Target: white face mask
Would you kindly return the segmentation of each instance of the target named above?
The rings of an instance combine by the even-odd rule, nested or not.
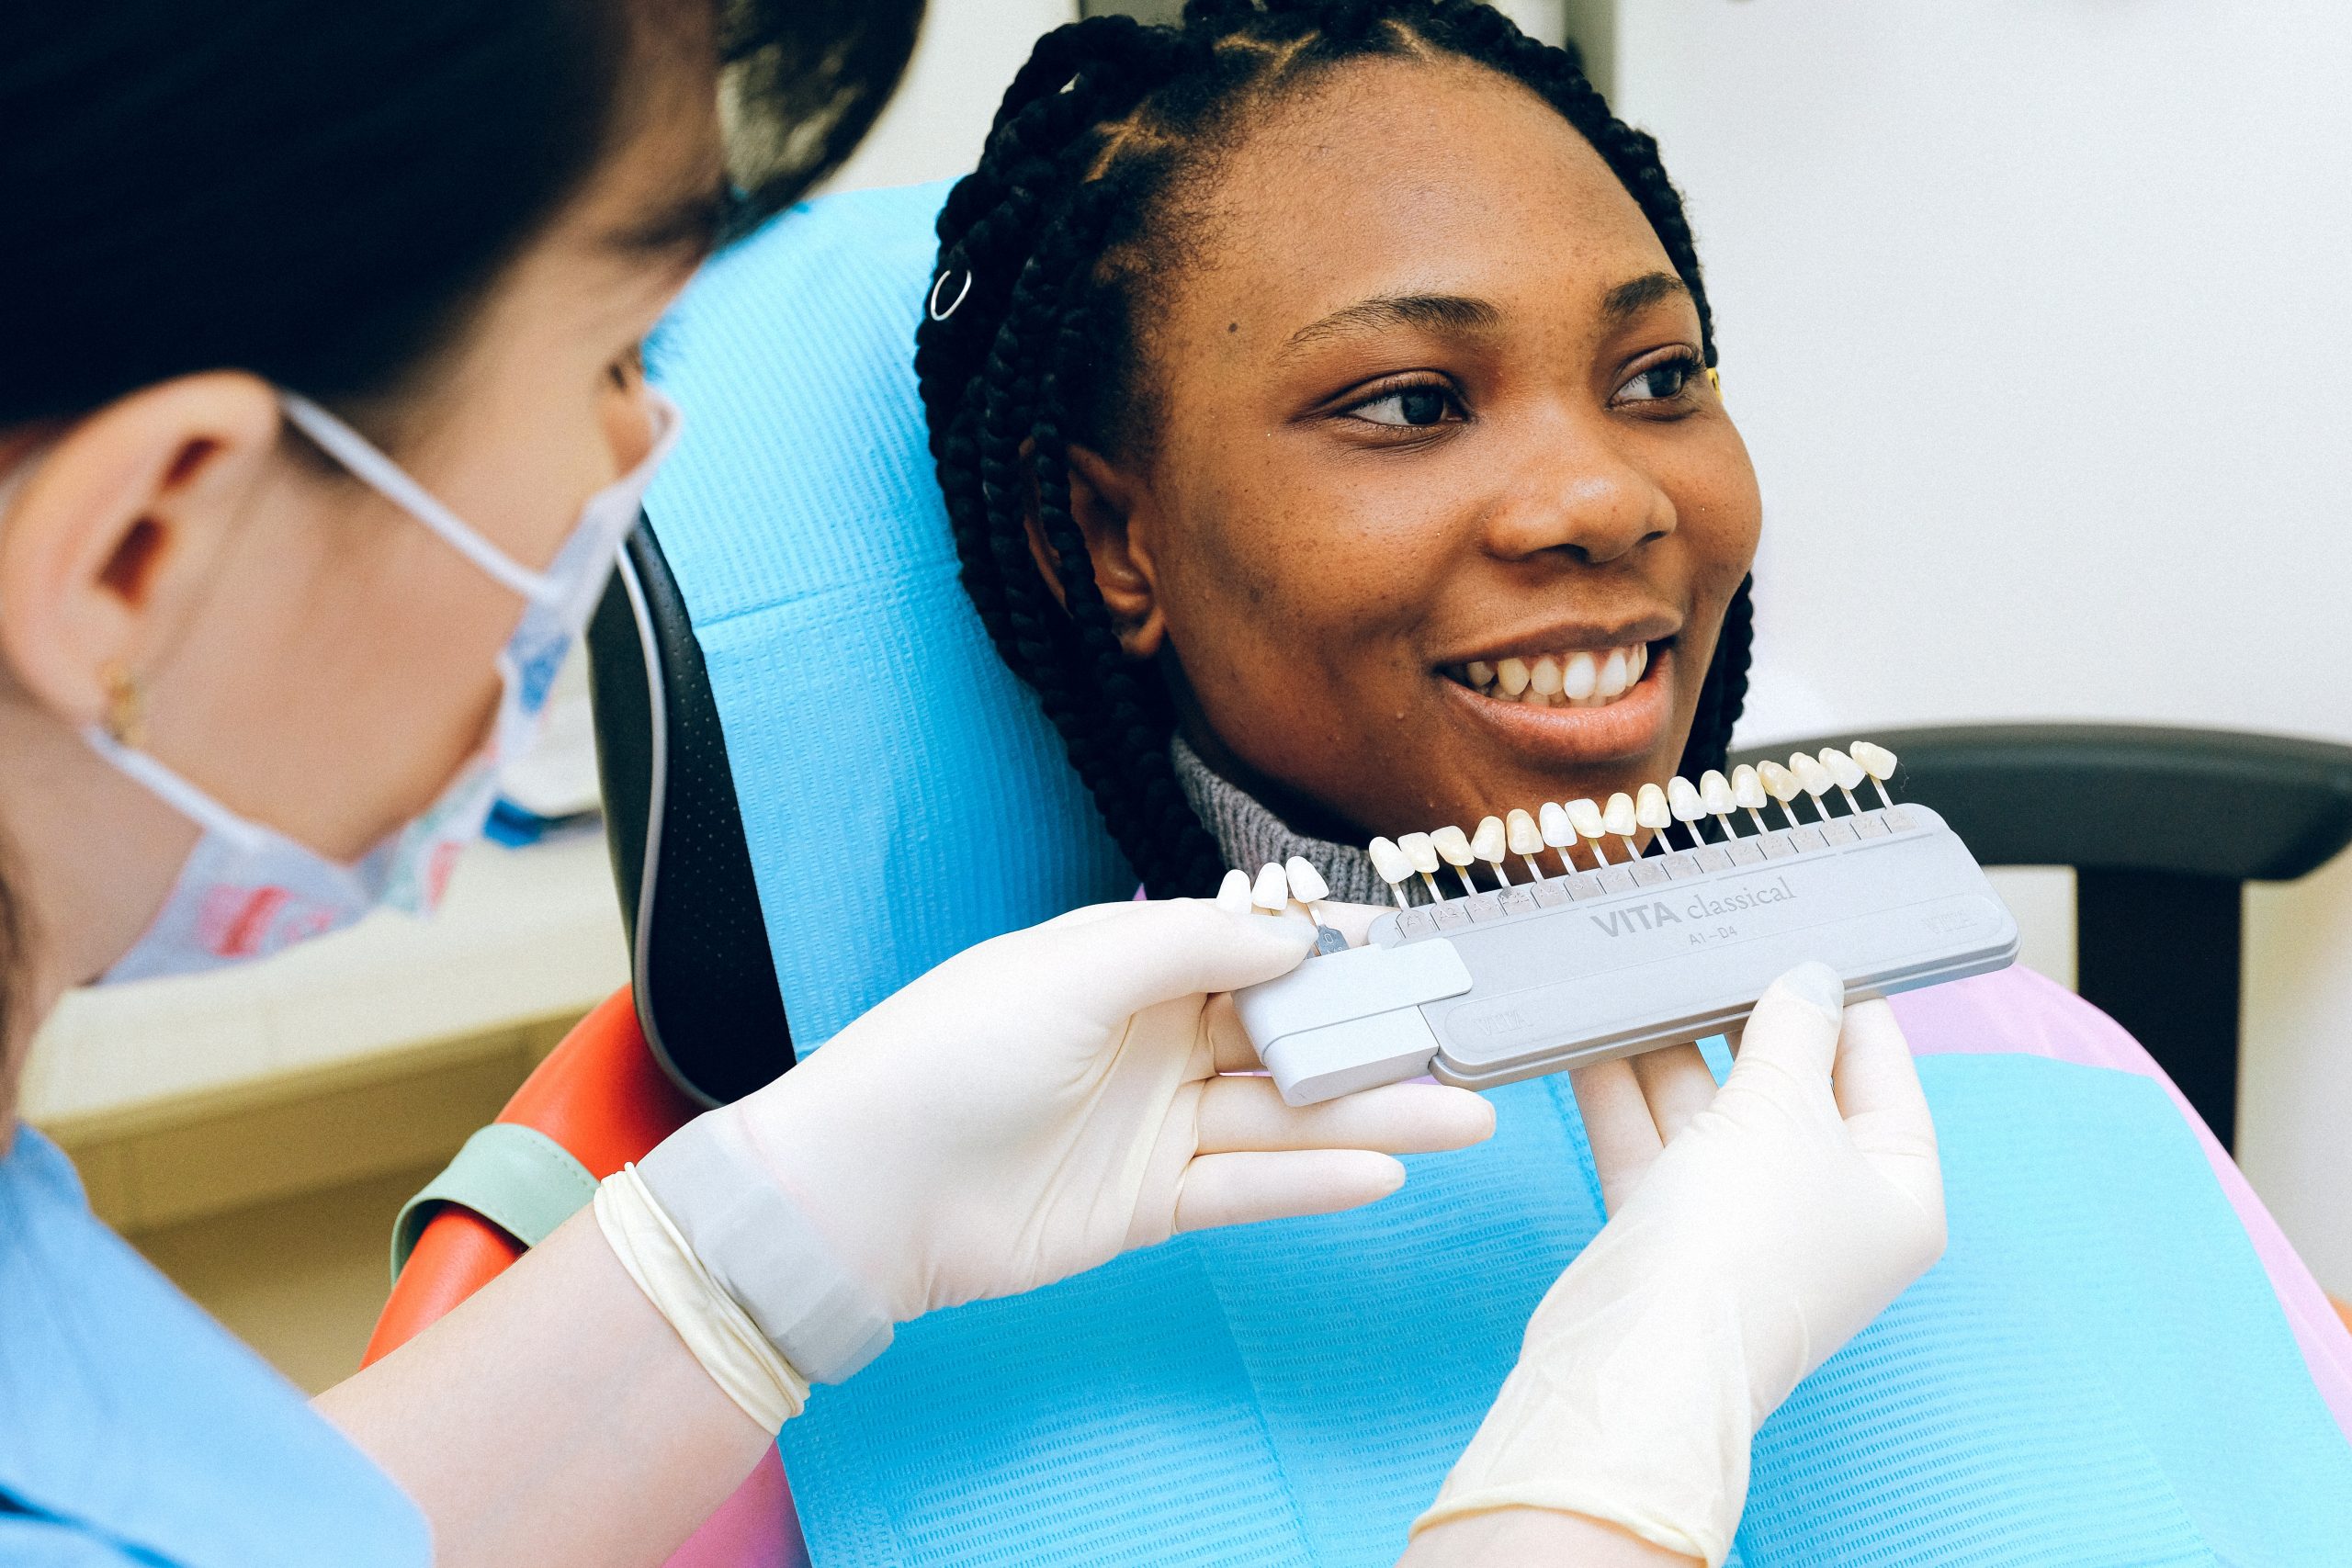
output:
[[[574,532],[544,573],[526,570],[455,515],[375,447],[333,415],[300,396],[280,394],[285,416],[351,472],[422,523],[496,581],[525,597],[526,608],[498,662],[503,694],[488,739],[427,811],[350,866],[341,865],[270,828],[244,819],[153,758],[93,728],[84,737],[98,754],[195,822],[203,830],[167,900],[145,933],[101,979],[102,984],[194,972],[264,956],[345,926],[379,906],[426,914],[438,906],[458,855],[480,833],[493,804],[501,767],[531,744],[560,664],[586,626],[655,471],[675,444],[683,417],[668,398],[650,391],[656,428],[652,446],[634,470],[588,499]]]

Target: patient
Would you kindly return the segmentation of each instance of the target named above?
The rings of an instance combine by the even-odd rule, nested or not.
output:
[[[1711,374],[1716,349],[1690,230],[1650,139],[1617,122],[1566,54],[1531,43],[1487,7],[1440,2],[1255,7],[1195,2],[1184,33],[1108,23],[1054,35],[1014,83],[979,170],[956,186],[941,220],[940,274],[916,359],[940,476],[972,596],[1007,663],[1036,690],[1112,832],[1154,897],[1211,893],[1226,869],[1305,853],[1345,900],[1385,902],[1364,841],[1720,767],[1745,690],[1749,620],[1746,579],[1761,521],[1756,475]],[[2153,1075],[2143,1053],[2095,1012],[2018,971],[1906,998],[1905,1024],[1920,1050],[2031,1052]],[[2207,1147],[2339,1421],[2352,1413],[2339,1327],[2224,1156]]]

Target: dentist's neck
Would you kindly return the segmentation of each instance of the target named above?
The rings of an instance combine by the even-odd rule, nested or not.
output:
[[[13,1120],[25,1059],[34,1035],[69,989],[98,977],[131,947],[163,905],[198,839],[197,828],[98,759],[69,727],[28,702],[0,676],[0,1140]]]

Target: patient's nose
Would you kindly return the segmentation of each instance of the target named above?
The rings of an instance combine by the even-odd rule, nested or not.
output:
[[[1603,442],[1581,440],[1548,445],[1527,460],[1488,516],[1486,545],[1491,553],[1504,559],[1526,558],[1548,550],[1563,551],[1584,564],[1607,563],[1674,531],[1678,515],[1670,497],[1652,477]]]

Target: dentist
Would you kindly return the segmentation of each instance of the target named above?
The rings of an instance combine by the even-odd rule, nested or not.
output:
[[[914,0],[240,0],[216,6],[120,0],[25,8],[0,60],[0,1560],[11,1564],[653,1563],[734,1488],[817,1382],[851,1376],[905,1321],[944,1305],[1034,1288],[1179,1231],[1369,1202],[1404,1179],[1393,1154],[1464,1146],[1492,1127],[1484,1100],[1434,1085],[1399,1085],[1299,1112],[1274,1098],[1220,993],[1287,971],[1312,947],[1309,926],[1181,901],[1084,910],[972,949],[888,1000],[773,1087],[689,1125],[494,1283],[399,1352],[308,1406],[94,1220],[65,1159],[13,1115],[26,1045],[64,991],[259,958],[387,906],[428,912],[488,808],[498,762],[525,744],[680,420],[643,375],[639,346],[700,260],[746,221],[786,206],[848,152],[894,85],[919,19]],[[1786,1024],[1750,1029],[1756,1094],[1685,1085],[1656,1116],[1633,1088],[1621,1218],[1562,1281],[1575,1301],[1703,1301],[1692,1335],[1756,1318],[1768,1365],[1710,1347],[1672,1380],[1701,1441],[1654,1448],[1641,1475],[1553,1466],[1604,1408],[1561,1404],[1551,1321],[1589,1354],[1628,1332],[1623,1312],[1539,1314],[1525,1382],[1414,1550],[1468,1551],[1485,1532],[1579,1520],[1619,1544],[1686,1540],[1653,1483],[1693,1467],[1720,1522],[1728,1434],[1931,1259],[1907,1056],[1864,1051],[1915,1164],[1894,1180],[1838,1111],[1849,1090],[1835,989],[1816,979]],[[1814,1205],[1776,1231],[1783,1261],[1751,1286],[1752,1234],[1701,1269],[1691,1249],[1730,1245],[1713,1195],[1727,1182],[1755,1194],[1738,1213]]]

